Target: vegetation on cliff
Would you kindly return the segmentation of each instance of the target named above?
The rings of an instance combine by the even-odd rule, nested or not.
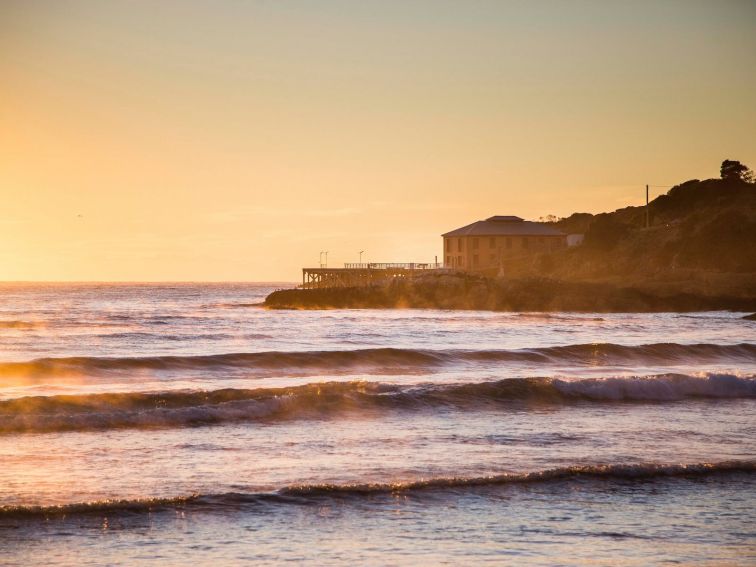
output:
[[[692,180],[678,185],[649,203],[649,224],[646,228],[646,207],[628,207],[609,213],[597,214],[578,213],[555,223],[566,233],[585,233],[584,245],[554,253],[520,259],[507,267],[509,277],[544,276],[575,281],[611,281],[622,279],[626,284],[642,282],[650,279],[687,281],[691,278],[709,277],[711,273],[734,274],[734,280],[744,279],[737,275],[756,274],[756,184],[747,181],[751,175],[704,180]]]

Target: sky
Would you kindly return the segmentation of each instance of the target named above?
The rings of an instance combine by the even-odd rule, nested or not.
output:
[[[359,261],[388,262],[431,261],[442,253],[440,234],[494,214],[535,218],[604,211],[643,203],[646,183],[663,187],[694,178],[717,177],[722,159],[737,159],[756,168],[756,1],[411,1],[133,1],[1,0],[0,13],[0,280],[95,281],[297,281],[302,266],[317,266],[321,251],[328,250],[329,267]]]

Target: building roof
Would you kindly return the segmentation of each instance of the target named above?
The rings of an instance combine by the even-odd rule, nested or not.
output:
[[[563,232],[546,224],[526,221],[519,217],[513,216],[493,216],[487,219],[475,222],[442,235],[444,237],[477,236],[566,236]]]

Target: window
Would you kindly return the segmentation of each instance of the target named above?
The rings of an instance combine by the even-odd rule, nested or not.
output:
[[[461,252],[462,250],[462,238],[459,238],[458,241],[458,252]]]
[[[474,239],[473,237],[472,248],[476,250],[479,248],[479,238],[475,237]]]
[[[447,267],[450,267],[452,264],[452,258],[451,256],[447,256],[446,259],[446,263]]]
[[[473,267],[477,267],[479,263],[479,257],[476,253],[474,256],[473,254]]]
[[[490,237],[489,240],[489,247],[491,248],[495,248],[496,246],[496,238],[494,237]]]
[[[464,266],[463,262],[463,258],[462,256],[458,256],[457,259],[457,267],[462,267]]]
[[[450,239],[445,239],[444,243],[445,245],[445,251],[449,252],[451,247],[450,244]]]
[[[523,237],[522,240],[522,247],[523,249],[527,249],[529,245],[529,240],[527,237]]]
[[[512,247],[512,239],[509,237],[507,237],[505,241],[505,244],[507,249],[511,249]]]
[[[489,256],[489,263],[491,264],[495,264],[496,262],[496,254],[492,253]]]
[[[539,237],[539,245],[542,246],[544,245],[545,241],[544,237]]]

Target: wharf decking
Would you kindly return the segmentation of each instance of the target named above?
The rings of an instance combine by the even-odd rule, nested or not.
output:
[[[333,268],[323,267],[302,269],[302,288],[308,289],[313,288],[356,287],[371,285],[394,278],[411,278],[422,273],[426,273],[430,270],[437,270],[442,269],[441,263],[346,263],[343,268]]]

